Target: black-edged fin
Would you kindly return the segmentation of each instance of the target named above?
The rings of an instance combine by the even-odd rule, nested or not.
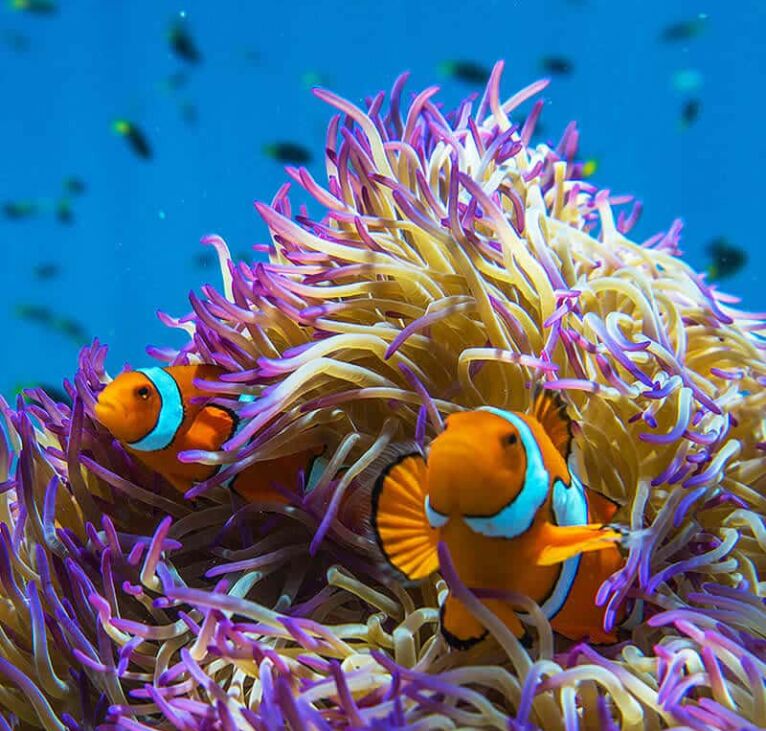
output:
[[[231,411],[223,407],[209,405],[199,411],[187,432],[188,444],[193,444],[195,449],[217,451],[233,435],[237,425],[237,416]]]
[[[566,412],[566,405],[558,393],[544,389],[538,385],[533,391],[533,400],[529,414],[539,421],[548,435],[557,451],[561,454],[564,459],[568,460],[571,451],[572,435],[571,421]]]
[[[393,464],[401,460],[404,456],[416,454],[421,456],[425,459],[426,455],[416,441],[410,439],[389,443],[375,459],[359,474],[355,477],[354,482],[357,486],[354,493],[370,504],[372,500],[372,496],[381,474]]]
[[[414,453],[400,454],[381,470],[373,487],[371,498],[371,524],[379,547],[388,562],[408,580],[417,581],[423,579],[438,569],[438,557],[437,553],[438,531],[430,526],[425,510],[426,483],[427,465],[419,449]]]

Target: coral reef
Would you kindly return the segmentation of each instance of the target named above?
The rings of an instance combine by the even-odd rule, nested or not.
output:
[[[627,238],[641,207],[581,179],[576,126],[570,124],[556,148],[532,140],[542,101],[517,125],[510,116],[546,85],[540,81],[501,103],[499,63],[483,95],[445,115],[429,87],[401,111],[405,75],[396,80],[386,112],[382,93],[368,100],[366,112],[322,89],[315,94],[338,110],[327,131],[325,188],[303,168],[287,171],[326,211],[320,221],[292,211],[285,185],[269,205],[256,204],[272,233],[267,262],[233,263],[221,238],[208,237],[221,259],[223,291],[205,285],[187,317],[164,320],[190,336],[182,350],[151,349],[162,363],[208,362],[227,369],[212,389],[245,423],[220,453],[184,453],[184,459],[222,465],[215,477],[194,487],[185,498],[127,455],[93,419],[94,400],[108,378],[100,343],[84,350],[70,390],[72,409],[35,389],[13,407],[3,403],[0,456],[0,728],[191,730],[373,728],[653,729],[679,725],[699,730],[766,727],[766,629],[761,578],[766,560],[766,475],[764,315],[734,310],[735,300],[713,289],[679,257],[680,222],[641,244]],[[417,587],[403,587],[378,565],[363,516],[367,470],[391,440],[433,438],[450,412],[486,404],[523,411],[535,382],[562,392],[577,427],[575,465],[583,481],[624,505],[618,517],[636,532],[624,567],[601,588],[609,624],[623,604],[631,609],[621,644],[607,648],[563,642],[530,606],[532,647],[524,648],[459,580],[446,559],[441,572]],[[296,505],[244,504],[219,484],[243,466],[323,445],[329,462],[318,485]],[[466,652],[449,651],[438,632],[438,607],[448,585],[487,625],[492,638]]]

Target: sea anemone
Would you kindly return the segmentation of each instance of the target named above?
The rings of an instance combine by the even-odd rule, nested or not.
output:
[[[314,94],[341,112],[328,125],[325,187],[303,167],[286,170],[326,211],[320,221],[292,211],[286,184],[269,204],[255,204],[272,233],[266,261],[234,263],[220,237],[207,237],[222,262],[223,291],[207,285],[191,297],[192,314],[164,321],[190,337],[181,350],[149,349],[162,363],[214,362],[227,371],[210,388],[245,424],[220,452],[186,452],[182,459],[222,465],[215,476],[183,496],[128,455],[95,420],[92,407],[105,382],[105,347],[97,342],[82,352],[67,406],[34,389],[13,408],[3,401],[0,451],[0,728],[212,731],[242,729],[648,728],[739,729],[766,727],[766,633],[760,576],[766,563],[766,475],[764,314],[740,312],[679,257],[680,222],[641,244],[627,239],[641,206],[582,180],[576,125],[569,124],[556,148],[534,141],[541,101],[517,124],[518,108],[547,85],[539,81],[501,103],[499,62],[483,95],[446,114],[434,100],[435,86],[416,95],[402,114],[404,75],[395,82],[386,112],[382,92],[361,109],[323,89]],[[584,482],[625,506],[617,516],[635,532],[624,567],[601,587],[607,629],[627,607],[620,644],[607,648],[564,642],[530,601],[516,597],[529,616],[532,645],[526,649],[459,579],[442,548],[441,573],[416,586],[403,586],[379,565],[364,517],[366,475],[389,442],[433,439],[448,413],[484,405],[524,411],[534,384],[561,392],[576,426],[574,466]],[[326,448],[327,466],[317,486],[293,505],[244,503],[220,484],[243,467],[316,446]],[[439,608],[449,587],[486,626],[491,638],[466,652],[450,650],[439,633]]]

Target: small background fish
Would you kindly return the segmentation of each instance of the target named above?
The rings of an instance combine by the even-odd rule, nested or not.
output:
[[[711,279],[723,279],[733,276],[743,269],[748,260],[746,250],[729,242],[725,237],[717,237],[707,245],[706,250],[710,258],[710,263],[707,270]]]
[[[42,16],[47,15],[52,15],[58,12],[58,4],[52,0],[11,0],[10,5],[12,9],[21,13],[25,13]]]
[[[471,84],[477,86],[486,83],[490,74],[490,70],[486,65],[469,60],[462,59],[442,62],[439,66],[440,72],[444,75],[450,77],[467,84]]]
[[[114,131],[125,139],[133,153],[139,157],[149,161],[153,156],[153,151],[145,134],[135,123],[122,119],[114,121],[112,127]]]
[[[169,43],[172,50],[179,59],[191,64],[201,63],[202,55],[193,37],[185,19],[178,19],[173,22],[168,33]]]
[[[558,56],[552,55],[543,57],[540,62],[540,66],[545,73],[561,76],[567,76],[573,73],[574,69],[574,64],[571,59],[564,56]]]
[[[668,43],[688,42],[701,34],[706,26],[707,15],[703,13],[697,17],[689,20],[672,23],[664,27],[659,36],[661,41]]]
[[[305,164],[311,161],[312,157],[310,151],[304,146],[294,142],[288,141],[280,141],[264,145],[263,150],[264,154],[282,163],[297,164]]]

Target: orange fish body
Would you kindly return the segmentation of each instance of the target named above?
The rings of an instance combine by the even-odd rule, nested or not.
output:
[[[532,415],[487,408],[448,416],[445,430],[431,442],[427,458],[420,454],[408,454],[382,472],[374,488],[372,522],[379,544],[389,562],[410,580],[420,580],[438,568],[437,545],[444,541],[461,581],[471,589],[510,591],[528,596],[538,603],[556,631],[569,638],[614,643],[617,637],[603,630],[603,609],[595,606],[595,596],[601,583],[620,566],[623,560],[615,542],[622,536],[604,527],[617,510],[613,503],[584,487],[566,465],[571,437],[563,407],[552,397],[545,394],[536,400]],[[459,601],[449,596],[442,609],[442,631],[451,646],[466,648],[481,639],[487,632]],[[495,612],[517,636],[523,635],[523,625],[509,603],[499,599],[482,599],[483,603]]]
[[[130,453],[151,469],[160,474],[179,491],[185,492],[196,483],[212,477],[220,466],[180,462],[178,454],[186,450],[216,451],[235,434],[240,419],[233,411],[207,402],[215,395],[194,385],[197,380],[214,381],[225,371],[217,366],[199,364],[165,367],[156,367],[124,372],[115,378],[99,395],[95,410],[97,418]],[[276,481],[294,493],[300,490],[300,470],[309,466],[314,453],[301,452],[254,464],[236,475],[227,484],[249,501],[268,500],[286,503],[288,498],[271,486]]]

